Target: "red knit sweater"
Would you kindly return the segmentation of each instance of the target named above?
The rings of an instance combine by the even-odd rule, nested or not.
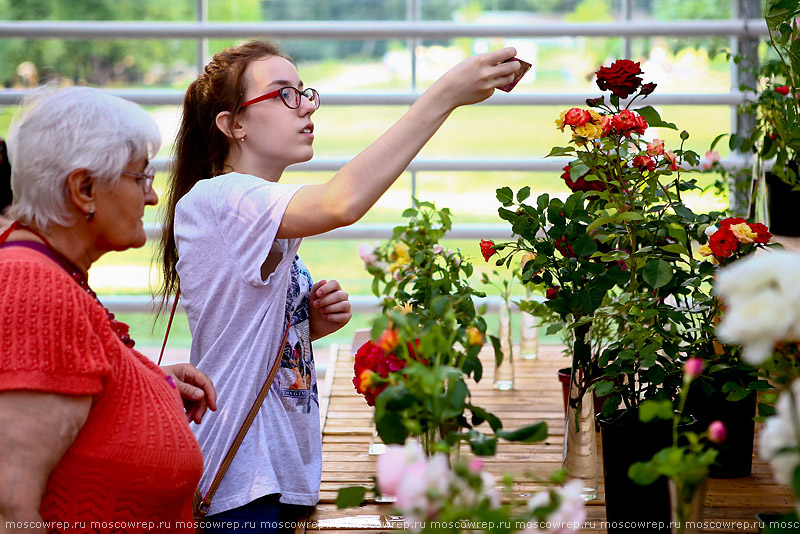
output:
[[[41,253],[17,246],[0,249],[0,391],[27,390],[70,395],[91,395],[93,400],[87,421],[50,476],[40,509],[44,521],[64,521],[64,527],[50,526],[48,531],[69,533],[152,532],[191,532],[191,500],[202,471],[202,455],[186,421],[179,393],[165,381],[166,375],[143,355],[125,346],[114,333],[102,307],[78,286],[63,269]]]

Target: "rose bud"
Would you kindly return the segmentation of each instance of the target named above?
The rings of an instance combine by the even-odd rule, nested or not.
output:
[[[657,85],[657,84],[651,82],[651,83],[644,84],[641,88],[639,94],[642,96],[646,96],[652,93],[655,89]]]
[[[727,429],[722,421],[716,420],[711,423],[708,428],[709,436],[710,441],[717,444],[721,444],[725,442],[727,438]]]
[[[686,361],[684,368],[684,380],[692,380],[698,377],[702,374],[704,368],[704,364],[702,359],[698,357],[693,357]]]
[[[556,298],[558,294],[558,292],[560,288],[559,286],[553,286],[555,287],[548,288],[546,291],[546,296],[547,300],[552,300]]]
[[[483,240],[483,238],[480,242],[480,249],[483,256],[486,262],[488,262],[490,257],[498,252],[494,249],[495,243],[490,240]]]
[[[780,94],[785,96],[789,94],[790,90],[789,86],[784,85],[783,86],[779,86],[775,88],[775,91]]]
[[[605,100],[604,96],[599,96],[601,97],[594,98],[590,98],[586,99],[586,104],[591,107],[598,107],[604,104],[604,100]]]

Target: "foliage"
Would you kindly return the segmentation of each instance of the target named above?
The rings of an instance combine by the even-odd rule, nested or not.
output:
[[[468,441],[474,454],[493,455],[498,438],[515,441],[540,441],[546,437],[546,425],[541,423],[508,432],[497,417],[473,403],[466,382],[470,377],[477,382],[482,378],[483,368],[478,356],[485,339],[486,323],[476,312],[473,296],[485,296],[468,285],[467,277],[472,274],[472,266],[456,251],[446,251],[439,243],[451,226],[451,212],[447,209],[438,210],[431,202],[416,202],[417,208],[407,210],[404,214],[408,222],[395,228],[391,239],[382,245],[361,247],[360,253],[370,274],[374,277],[373,292],[383,297],[384,314],[373,323],[372,339],[383,351],[366,367],[357,359],[354,384],[375,407],[376,429],[385,443],[401,444],[410,436],[424,436],[428,453],[439,447],[446,450],[459,441]],[[375,350],[369,343],[357,353],[366,357]],[[476,429],[485,422],[489,423],[490,433]]]
[[[755,117],[755,123],[749,130],[729,135],[729,145],[732,150],[753,153],[762,161],[774,160],[771,172],[790,185],[800,186],[796,163],[800,149],[800,110],[798,100],[800,96],[800,42],[798,38],[797,17],[800,13],[800,0],[766,0],[765,18],[769,32],[768,42],[777,57],[764,62],[756,72],[756,87],[741,86],[739,90],[755,92],[756,98],[739,105],[739,115],[750,115]],[[712,169],[726,177],[730,174],[717,162]],[[711,150],[726,134],[722,134],[712,143]],[[735,58],[740,62],[744,58]]]
[[[657,452],[652,459],[645,462],[636,462],[629,468],[628,475],[636,483],[642,485],[650,485],[663,475],[675,484],[676,504],[679,523],[677,532],[683,532],[686,522],[691,516],[694,495],[701,489],[709,473],[709,468],[715,461],[719,451],[710,445],[724,442],[726,438],[726,429],[720,421],[713,421],[702,435],[689,431],[679,433],[679,428],[691,385],[702,371],[702,361],[698,358],[691,358],[686,365],[677,410],[673,410],[673,404],[669,401],[649,401],[642,405],[639,413],[641,421],[646,423],[657,418],[672,419],[672,445]],[[681,440],[687,443],[681,445]]]

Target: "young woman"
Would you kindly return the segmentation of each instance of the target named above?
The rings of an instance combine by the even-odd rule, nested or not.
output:
[[[169,191],[162,254],[165,298],[177,290],[178,280],[193,337],[190,361],[212,378],[219,394],[219,409],[194,430],[206,458],[201,490],[207,489],[277,355],[287,328],[288,336],[276,380],[212,502],[208,519],[243,520],[278,518],[287,505],[309,506],[317,503],[321,474],[321,447],[316,379],[310,341],[340,329],[351,318],[348,297],[336,281],[313,282],[297,253],[302,238],[352,224],[361,218],[392,184],[455,108],[487,99],[497,88],[510,83],[521,64],[511,60],[516,52],[511,47],[465,59],[426,90],[399,121],[324,184],[303,186],[279,183],[286,166],[312,159],[315,128],[311,118],[321,102],[317,91],[305,87],[293,63],[271,42],[254,41],[219,52],[187,91]]]

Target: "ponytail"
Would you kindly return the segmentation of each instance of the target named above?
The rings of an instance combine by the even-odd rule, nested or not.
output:
[[[156,317],[166,309],[169,297],[177,292],[179,281],[177,270],[178,252],[174,236],[176,204],[198,181],[224,174],[224,165],[231,145],[229,139],[216,125],[216,116],[223,111],[231,111],[231,121],[240,110],[245,92],[243,75],[250,62],[266,57],[277,56],[292,60],[281,51],[277,44],[269,41],[251,41],[241,45],[229,48],[215,55],[199,77],[191,83],[184,98],[182,118],[173,150],[173,164],[170,171],[161,215],[163,228],[158,255],[162,278],[158,293],[161,298]]]

